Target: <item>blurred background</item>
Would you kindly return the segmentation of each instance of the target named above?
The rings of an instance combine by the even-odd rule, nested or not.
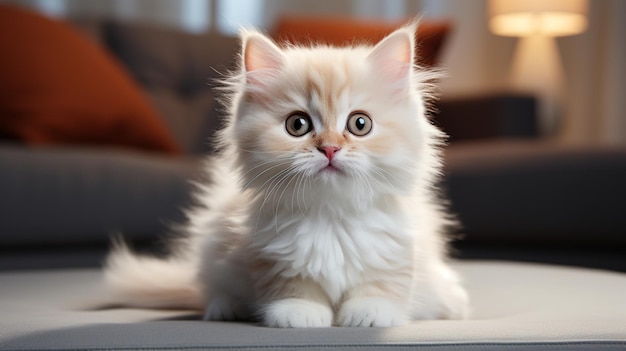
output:
[[[511,81],[511,72],[518,38],[497,36],[489,30],[488,4],[486,0],[459,1],[455,0],[323,0],[317,1],[295,0],[29,0],[1,1],[23,5],[57,18],[97,16],[165,25],[196,33],[215,31],[234,35],[241,25],[250,25],[269,31],[273,29],[278,19],[286,15],[330,16],[347,18],[382,19],[396,23],[415,16],[420,16],[425,20],[435,19],[449,21],[453,27],[439,60],[439,66],[444,68],[449,76],[440,83],[443,94],[453,96],[519,90]],[[619,0],[591,0],[584,14],[589,24],[577,35],[558,38],[559,67],[564,73],[563,96],[559,106],[559,121],[552,123],[548,131],[568,142],[625,144],[626,140],[626,119],[622,116],[625,109],[626,75],[623,64],[626,60],[626,43],[621,36],[626,30],[626,4]],[[542,52],[535,52],[534,56],[541,56]]]
[[[626,1],[615,0],[229,0],[1,0],[0,9],[0,139],[0,269],[56,266],[99,265],[111,234],[121,233],[139,246],[156,240],[184,221],[183,210],[193,204],[191,179],[201,178],[202,156],[212,152],[211,137],[220,124],[221,111],[215,96],[215,79],[232,67],[239,46],[235,36],[241,26],[256,26],[274,37],[299,42],[314,39],[336,44],[378,39],[409,19],[421,17],[418,33],[419,65],[441,69],[447,74],[439,83],[441,99],[433,105],[433,121],[450,135],[443,189],[462,225],[454,245],[455,256],[468,259],[504,259],[565,264],[626,271],[626,181],[626,39]]]

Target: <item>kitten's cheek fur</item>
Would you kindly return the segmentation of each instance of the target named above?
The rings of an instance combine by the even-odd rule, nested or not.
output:
[[[326,327],[332,326],[333,313],[332,309],[328,306],[321,303],[299,298],[287,298],[269,303],[262,311],[262,321],[264,325],[268,327],[289,328]]]
[[[356,298],[346,301],[341,308],[338,315],[337,325],[345,327],[384,327],[399,326],[407,324],[409,320],[407,315],[408,307],[385,298],[377,297],[369,297],[367,298]]]

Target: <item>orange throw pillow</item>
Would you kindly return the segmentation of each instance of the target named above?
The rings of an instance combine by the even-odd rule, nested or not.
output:
[[[180,149],[167,129],[140,89],[112,56],[69,25],[13,6],[0,5],[0,133],[0,137],[39,145],[70,144],[112,145],[136,148],[173,154],[180,153]]]
[[[280,40],[287,40],[295,44],[307,44],[311,42],[320,42],[332,45],[343,45],[362,42],[373,44],[392,32],[405,22],[391,23],[387,21],[377,20],[369,20],[334,17],[313,17],[287,16],[279,19],[274,30],[274,37]],[[451,28],[450,24],[446,21],[424,21],[419,24],[417,31],[417,53],[418,63],[425,66],[432,66],[436,64],[438,55],[446,37]]]

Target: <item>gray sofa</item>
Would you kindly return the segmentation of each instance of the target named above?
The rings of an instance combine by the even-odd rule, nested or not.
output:
[[[555,145],[532,138],[533,114],[522,115],[526,127],[510,128],[513,115],[529,108],[529,99],[504,97],[441,101],[439,123],[452,134],[453,142],[447,149],[444,189],[464,226],[459,234],[463,239],[454,242],[453,254],[472,300],[472,316],[468,321],[420,321],[401,328],[331,328],[310,330],[276,330],[249,323],[203,322],[194,311],[159,311],[93,307],[102,293],[99,268],[111,235],[122,233],[141,250],[158,250],[158,241],[183,220],[182,209],[191,204],[191,180],[202,177],[200,155],[212,152],[208,141],[220,122],[209,79],[230,65],[237,40],[215,34],[194,36],[164,28],[99,21],[77,21],[83,30],[110,49],[125,65],[143,87],[187,153],[184,157],[175,158],[118,149],[83,149],[67,147],[39,149],[10,142],[0,143],[0,350],[209,350],[322,349],[367,350],[371,349],[486,350],[626,350],[626,220],[622,205],[626,195],[626,150],[608,148],[578,148]],[[484,129],[464,134],[458,119],[484,120]]]

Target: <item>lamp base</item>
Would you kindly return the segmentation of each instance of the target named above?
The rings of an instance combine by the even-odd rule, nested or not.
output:
[[[564,76],[560,60],[557,44],[553,37],[537,33],[519,39],[515,52],[510,76],[512,88],[516,91],[535,95],[538,99],[538,111],[539,128],[542,135],[547,136],[553,136],[557,133],[559,124],[559,109],[561,105]]]

